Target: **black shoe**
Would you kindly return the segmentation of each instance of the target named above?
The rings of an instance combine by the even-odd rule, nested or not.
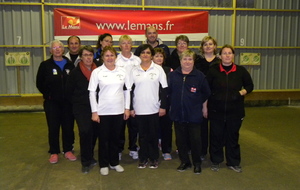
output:
[[[139,166],[138,164],[138,168],[142,169],[146,168],[146,167],[148,163],[147,159],[146,161],[140,161]]]
[[[90,161],[90,167],[96,166],[97,164],[97,160],[94,159]]]
[[[220,164],[216,163],[212,163],[211,168],[212,171],[218,172],[220,168]]]
[[[154,169],[158,168],[158,161],[156,160],[152,161],[151,160],[149,167],[149,168]]]
[[[90,167],[88,166],[82,166],[82,173],[86,174],[89,173],[90,169]]]
[[[191,163],[181,163],[181,164],[177,169],[177,171],[182,172],[189,168],[191,168]]]
[[[202,170],[201,169],[201,165],[196,165],[194,168],[194,173],[196,174],[200,174]]]

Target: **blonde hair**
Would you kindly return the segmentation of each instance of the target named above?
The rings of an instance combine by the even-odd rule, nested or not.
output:
[[[216,56],[217,52],[217,43],[216,39],[210,36],[207,36],[203,37],[203,38],[201,42],[200,47],[199,49],[202,55],[204,55],[204,47],[203,49],[204,44],[210,40],[211,40],[216,47],[214,50],[214,53]]]
[[[121,37],[120,35],[119,42],[120,45],[122,41],[123,42],[125,40],[131,41],[132,43],[132,38],[130,36],[126,35],[122,35]]]
[[[195,62],[196,57],[196,53],[193,51],[189,49],[188,49],[184,51],[183,51],[180,56],[180,62],[183,58],[184,57],[192,57]]]

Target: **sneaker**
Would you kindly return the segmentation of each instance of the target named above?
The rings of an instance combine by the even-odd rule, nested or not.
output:
[[[239,166],[228,166],[228,168],[234,170],[236,172],[241,173],[242,172],[242,168]]]
[[[194,174],[200,174],[202,170],[201,171],[201,166],[202,165],[198,164],[196,166],[195,164],[194,170]]]
[[[123,172],[124,170],[124,169],[121,165],[117,165],[115,166],[110,166],[110,168],[116,170],[118,172]]]
[[[82,166],[82,171],[81,169],[82,173],[86,174],[89,173],[90,169],[90,167],[88,166]]]
[[[164,160],[172,160],[172,157],[170,153],[165,153],[163,154]]]
[[[145,162],[140,162],[138,166],[138,168],[142,169],[146,168],[146,167],[148,163],[147,161],[143,161]]]
[[[219,171],[220,167],[221,166],[217,163],[212,163],[211,168],[211,170],[216,172]]]
[[[58,154],[51,154],[50,159],[49,157],[49,162],[52,164],[54,164],[58,162]]]
[[[76,156],[71,152],[73,151],[69,151],[64,154],[65,158],[66,158],[71,161],[76,161],[77,160]]]
[[[150,166],[149,164],[149,168],[154,169],[158,168],[158,162],[156,159],[155,161],[151,161]]]
[[[191,164],[189,163],[181,163],[179,167],[178,166],[177,171],[182,172],[189,168],[191,168]]]
[[[134,160],[138,159],[138,152],[136,151],[130,151],[129,154]]]
[[[100,168],[100,174],[105,176],[109,174],[109,168],[107,167],[102,167],[104,168]]]

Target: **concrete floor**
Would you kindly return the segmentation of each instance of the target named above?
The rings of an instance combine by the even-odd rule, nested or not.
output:
[[[180,162],[176,154],[172,152],[173,160],[169,161],[160,160],[159,169],[137,169],[137,162],[128,157],[128,151],[124,151],[121,164],[125,169],[125,173],[110,172],[108,176],[101,176],[96,165],[89,174],[82,174],[80,161],[70,162],[61,155],[58,164],[49,164],[48,157],[47,127],[44,113],[38,112],[0,113],[0,190],[45,190],[49,189],[64,190],[87,190],[91,189],[104,190],[126,189],[135,190],[145,190],[160,189],[164,190],[195,189],[204,189],[208,190],[223,189],[233,190],[238,189],[260,189],[264,190],[299,189],[300,185],[300,107],[247,107],[246,112],[247,116],[243,124],[240,134],[240,141],[242,153],[242,163],[243,173],[237,173],[226,168],[224,162],[219,172],[210,171],[210,163],[208,159],[203,162],[201,175],[194,175],[191,169],[181,173],[175,171]],[[76,134],[75,155],[79,154],[78,131],[76,126]]]

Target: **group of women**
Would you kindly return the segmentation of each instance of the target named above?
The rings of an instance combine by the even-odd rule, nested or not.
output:
[[[241,172],[240,162],[239,131],[245,114],[243,101],[245,95],[253,90],[253,84],[250,74],[244,68],[233,63],[234,55],[234,50],[229,44],[222,47],[218,57],[216,40],[209,36],[202,39],[200,48],[201,56],[197,55],[188,48],[189,38],[182,34],[175,39],[176,48],[168,58],[161,48],[154,48],[148,44],[140,45],[141,51],[138,57],[131,53],[132,39],[126,35],[121,36],[119,41],[121,51],[118,55],[112,44],[112,37],[109,33],[99,36],[97,53],[96,54],[91,46],[85,46],[81,48],[80,53],[81,61],[75,69],[69,64],[60,65],[57,61],[63,60],[63,45],[57,40],[50,43],[51,58],[41,63],[37,76],[37,86],[46,99],[44,105],[49,131],[50,157],[49,162],[54,163],[58,162],[59,146],[59,126],[62,125],[63,140],[65,157],[71,160],[77,160],[72,151],[72,145],[74,138],[69,139],[65,137],[68,132],[63,128],[73,129],[70,122],[67,128],[64,120],[68,118],[71,122],[73,113],[79,129],[82,172],[87,173],[97,163],[93,155],[97,134],[99,138],[99,153],[98,157],[101,175],[109,175],[109,168],[123,173],[124,169],[119,163],[121,150],[124,145],[124,133],[126,122],[131,135],[129,145],[130,155],[135,159],[139,159],[138,168],[157,168],[159,156],[158,141],[160,135],[162,140],[162,150],[165,160],[171,159],[172,130],[172,122],[174,122],[177,149],[181,163],[177,170],[181,172],[194,165],[194,174],[201,174],[201,163],[207,153],[208,147],[208,125],[210,121],[210,157],[213,171],[218,171],[224,159],[223,147],[225,147],[227,166],[237,172]],[[102,59],[103,65],[95,65],[95,59]],[[66,156],[68,152],[73,154],[73,158]],[[57,53],[55,47],[60,47],[61,51]],[[64,104],[68,104],[68,110],[64,110]],[[136,143],[137,135],[138,137],[139,151]],[[192,163],[188,156],[191,151]],[[56,87],[61,83],[60,90]],[[68,113],[71,118],[64,116]],[[56,98],[54,94],[60,94]]]

